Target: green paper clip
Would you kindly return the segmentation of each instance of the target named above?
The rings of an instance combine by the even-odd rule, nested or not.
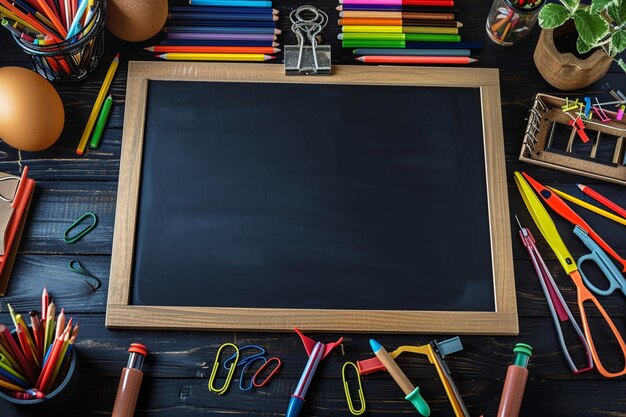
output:
[[[89,280],[83,279],[83,280],[91,289],[91,291],[94,291],[101,287],[101,281],[95,276],[88,271],[82,266],[78,260],[72,259],[68,265],[69,270],[76,273],[95,281],[95,285],[88,281]]]
[[[208,384],[208,388],[210,391],[220,395],[224,394],[228,389],[232,379],[236,367],[239,359],[239,350],[237,346],[231,343],[224,343],[217,351],[215,360]],[[231,347],[235,349],[235,359],[233,360],[228,373],[225,381],[222,387],[218,388],[214,388],[214,381],[220,367],[220,362],[219,361],[222,350],[226,347]]]
[[[72,244],[77,242],[94,229],[97,223],[97,218],[95,214],[90,212],[84,214],[65,230],[63,237],[64,243]],[[69,234],[70,232],[84,222],[87,218],[91,218],[94,222],[88,226],[80,232],[74,236],[70,237]]]
[[[359,372],[357,366],[352,362],[345,362],[342,368],[342,377],[346,399],[347,404],[350,411],[353,415],[358,416],[362,414],[366,411],[366,404],[363,392],[361,380]],[[361,404],[361,408],[357,411],[354,407],[350,393],[349,386],[346,377],[346,366],[352,366],[355,370],[357,375],[358,387],[358,392],[359,400]]]

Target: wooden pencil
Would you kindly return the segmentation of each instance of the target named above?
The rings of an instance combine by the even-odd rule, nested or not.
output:
[[[454,20],[455,17],[454,13],[444,12],[420,12],[398,11],[368,11],[366,10],[360,11],[354,10],[356,11],[341,11],[339,14],[341,18],[370,18],[403,19],[430,20]]]
[[[145,48],[144,49],[151,52],[162,53],[171,53],[175,52],[180,53],[222,53],[245,54],[272,54],[280,52],[280,48],[270,47],[250,47],[228,46],[204,46],[182,45],[156,45]]]
[[[421,34],[446,34],[457,35],[459,32],[458,28],[454,27],[439,27],[417,26],[357,26],[347,25],[342,27],[342,32],[347,33],[397,33],[414,34],[412,33]]]
[[[164,53],[166,54],[157,55],[157,58],[166,60],[183,61],[231,61],[254,62],[261,62],[274,59],[275,57],[263,54],[224,54],[192,53]]]
[[[370,55],[358,57],[355,60],[366,63],[389,64],[408,64],[431,65],[455,65],[470,64],[478,61],[477,59],[468,57],[450,56],[399,56],[377,55]]]
[[[340,18],[338,21],[338,25],[342,26],[347,25],[372,26],[423,26],[446,27],[454,27],[458,28],[463,27],[463,23],[452,20],[438,20],[414,19],[392,18]]]

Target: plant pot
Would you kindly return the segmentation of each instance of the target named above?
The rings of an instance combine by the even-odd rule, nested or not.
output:
[[[592,53],[587,58],[580,58],[569,52],[562,52],[557,49],[554,40],[554,30],[550,30],[542,29],[537,45],[534,52],[534,62],[539,72],[548,83],[561,90],[568,91],[579,89],[587,86],[595,82],[604,76],[607,72],[612,62],[612,58],[603,51],[599,49]],[[563,27],[555,29],[558,30]]]

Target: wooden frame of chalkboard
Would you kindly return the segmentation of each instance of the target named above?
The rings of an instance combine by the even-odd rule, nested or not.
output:
[[[121,161],[106,320],[107,328],[189,329],[206,330],[220,329],[286,331],[298,326],[309,331],[404,332],[518,335],[518,328],[504,153],[498,71],[494,69],[460,68],[334,66],[332,77],[285,77],[282,65],[255,64],[144,62],[130,62],[129,67]],[[149,80],[184,81],[277,83],[439,87],[448,88],[479,88],[480,92],[488,211],[495,306],[495,311],[377,310],[375,305],[366,310],[168,306],[131,304],[132,275],[141,178],[142,154]]]

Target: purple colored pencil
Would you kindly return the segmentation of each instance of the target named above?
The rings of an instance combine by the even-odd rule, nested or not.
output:
[[[167,32],[167,38],[173,40],[198,40],[243,41],[272,41],[276,40],[276,36],[272,34],[238,34],[230,33],[232,34],[216,33],[191,33]]]

